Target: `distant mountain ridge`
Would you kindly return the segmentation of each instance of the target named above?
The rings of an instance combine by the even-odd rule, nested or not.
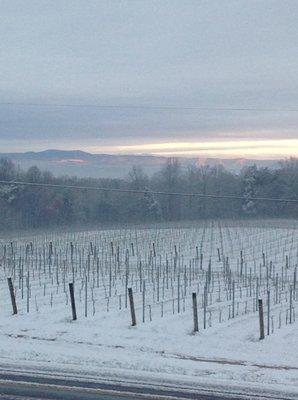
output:
[[[82,177],[103,178],[122,178],[126,176],[131,168],[135,165],[142,167],[147,174],[151,175],[158,171],[166,162],[167,157],[148,155],[97,154],[93,154],[79,150],[60,150],[50,149],[38,152],[8,153],[0,153],[0,158],[4,157],[10,159],[22,168],[26,169],[33,165],[37,166],[43,170],[47,170],[57,175],[66,175]],[[192,164],[199,165],[211,165],[209,166],[223,165],[226,169],[237,173],[245,166],[256,164],[263,167],[278,168],[279,160],[252,160],[241,158],[230,159],[210,158],[205,158],[201,157],[195,158],[178,157],[182,166],[185,167]]]

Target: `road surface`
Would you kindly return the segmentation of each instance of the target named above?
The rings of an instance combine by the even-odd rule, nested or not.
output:
[[[67,379],[62,377],[55,377],[40,375],[30,375],[25,373],[15,372],[2,372],[0,374],[0,400],[63,400],[89,400],[93,399],[104,400],[153,399],[162,399],[167,400],[181,399],[208,400],[223,400],[252,399],[256,400],[267,399],[282,399],[279,397],[265,397],[258,394],[245,396],[234,393],[203,393],[193,390],[190,392],[172,388],[168,388],[162,389],[153,387],[140,387],[128,385],[106,383],[84,380]]]

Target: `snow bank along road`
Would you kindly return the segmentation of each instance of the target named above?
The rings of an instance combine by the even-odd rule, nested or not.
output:
[[[104,378],[121,377],[122,381],[137,380],[168,382],[169,386],[180,387],[190,386],[194,389],[218,386],[231,388],[238,391],[249,387],[252,393],[271,391],[280,396],[291,395],[298,397],[298,336],[296,311],[298,299],[297,269],[298,230],[296,221],[207,221],[199,224],[90,231],[86,232],[31,234],[0,238],[0,357],[3,365],[53,373],[59,371],[64,376],[68,373]],[[265,340],[259,341],[258,298],[263,299],[265,322]],[[132,327],[127,288],[133,289],[137,325]],[[194,334],[192,292],[197,294],[199,331]],[[74,284],[77,320],[72,320],[69,291],[69,282]],[[18,313],[13,315],[7,278],[11,278]]]

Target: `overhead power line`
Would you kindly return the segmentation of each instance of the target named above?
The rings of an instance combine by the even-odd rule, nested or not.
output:
[[[44,183],[31,182],[13,181],[8,181],[0,180],[0,185],[8,185],[27,186],[36,187],[57,188],[61,188],[79,190],[86,190],[108,192],[119,193],[140,194],[144,194],[149,192],[155,195],[177,196],[186,197],[197,197],[215,199],[224,199],[237,200],[256,201],[288,203],[298,203],[298,199],[279,198],[263,197],[250,197],[235,195],[222,195],[214,194],[192,193],[175,192],[157,191],[153,191],[144,189],[140,190],[136,189],[124,189],[89,186],[65,185],[58,184]]]
[[[124,109],[147,110],[165,110],[163,111],[172,110],[207,111],[215,111],[238,112],[294,112],[298,112],[298,108],[269,108],[247,107],[214,107],[186,106],[164,105],[136,105],[132,104],[128,105],[114,104],[115,105],[93,104],[74,104],[52,103],[33,103],[11,102],[0,102],[0,106],[11,106],[30,107],[34,107],[73,108],[87,108],[110,109]]]

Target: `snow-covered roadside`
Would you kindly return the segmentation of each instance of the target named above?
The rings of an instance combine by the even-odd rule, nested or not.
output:
[[[183,315],[167,316],[161,319],[133,327],[129,325],[129,311],[106,315],[96,318],[82,318],[73,323],[61,312],[56,312],[48,316],[40,315],[22,315],[1,317],[1,329],[0,334],[1,346],[0,355],[3,364],[42,371],[52,372],[73,373],[93,377],[120,377],[124,380],[153,381],[178,385],[211,387],[218,386],[236,390],[248,388],[252,390],[269,390],[298,394],[298,355],[297,348],[298,338],[296,325],[287,326],[260,342],[258,338],[258,323],[256,314],[225,322],[195,335],[191,334],[192,326],[191,314],[187,312]]]

